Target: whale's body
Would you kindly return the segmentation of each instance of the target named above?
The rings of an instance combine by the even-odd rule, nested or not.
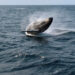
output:
[[[25,32],[27,36],[32,36],[39,35],[37,34],[44,32],[47,28],[48,30],[48,28],[51,24],[53,20],[52,16],[51,18],[48,18],[42,21],[38,21],[30,24],[26,27],[26,31]]]

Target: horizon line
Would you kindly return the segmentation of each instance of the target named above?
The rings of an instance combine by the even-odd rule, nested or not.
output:
[[[73,5],[73,4],[50,4],[50,5],[57,5],[58,6],[58,5]],[[40,6],[46,5],[46,6],[50,6],[45,4],[33,4],[32,6],[34,6],[34,5],[40,5]],[[16,5],[16,4],[1,4],[0,6],[3,5],[7,6],[7,5]],[[21,5],[22,6],[22,4],[17,4],[17,5]],[[28,4],[29,5],[31,6],[31,4]],[[25,4],[26,6],[27,4]],[[75,5],[75,4],[74,4]],[[24,5],[23,6],[24,6]]]

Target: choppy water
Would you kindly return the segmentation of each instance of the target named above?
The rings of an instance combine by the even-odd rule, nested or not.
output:
[[[0,6],[0,75],[75,75],[75,6]],[[26,34],[25,36],[24,31],[27,25],[32,22],[38,20],[45,18],[47,18],[48,17],[53,17],[54,19],[52,24],[50,28],[45,32],[39,36],[35,37],[26,37]]]

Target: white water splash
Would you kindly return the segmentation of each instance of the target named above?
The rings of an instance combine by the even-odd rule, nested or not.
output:
[[[53,22],[52,25],[43,33],[50,35],[61,35],[68,32],[73,31],[75,31],[75,29],[71,29],[68,27],[67,27],[66,23],[65,26],[63,22],[63,26],[60,20],[61,15],[57,13],[54,13],[58,11],[53,12],[55,11],[53,11],[51,12],[34,12],[34,13],[29,15],[28,18],[28,22],[30,23],[26,23],[26,26],[25,25],[23,25],[25,26],[21,28],[24,28],[24,31],[26,27],[28,25],[31,23],[38,21],[41,21],[45,19],[46,18],[53,17]],[[24,21],[23,19],[24,24],[26,22],[26,20]],[[62,14],[63,16],[63,13]]]
[[[66,30],[64,30],[58,29],[51,29],[50,27],[51,30],[48,29],[48,30],[43,33],[46,33],[50,35],[61,35],[70,31]]]

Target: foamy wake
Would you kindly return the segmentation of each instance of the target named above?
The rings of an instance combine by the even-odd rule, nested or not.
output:
[[[50,29],[46,30],[44,33],[45,33],[49,35],[61,35],[69,32],[70,31],[66,30],[54,29],[48,30]]]

